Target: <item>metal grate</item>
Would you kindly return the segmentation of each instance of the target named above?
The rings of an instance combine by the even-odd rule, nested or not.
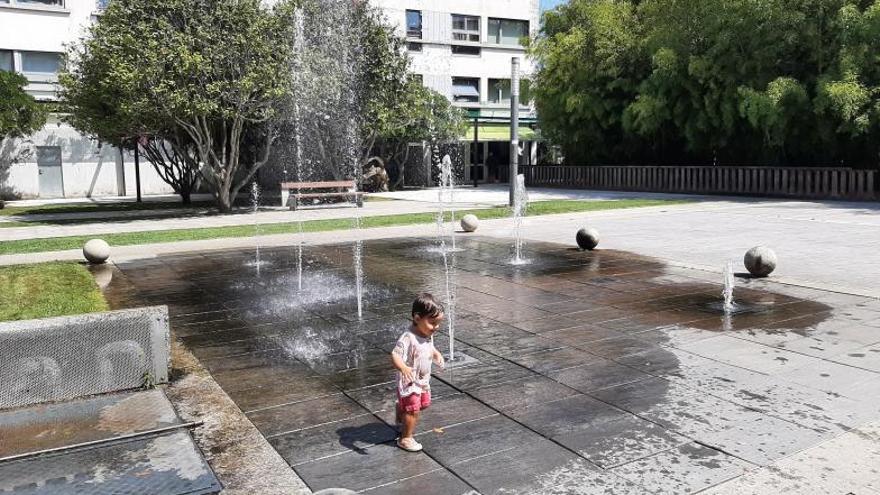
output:
[[[151,307],[74,316],[0,323],[0,409],[74,398],[82,396],[140,387],[147,381],[158,383],[167,382],[170,350],[168,311],[166,306]]]

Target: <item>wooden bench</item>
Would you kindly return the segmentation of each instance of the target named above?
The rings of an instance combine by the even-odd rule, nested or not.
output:
[[[356,191],[356,184],[354,180],[348,180],[346,181],[306,182],[285,182],[281,183],[281,194],[282,206],[289,206],[291,210],[296,210],[301,205],[300,200],[307,199],[340,198],[349,200],[355,207],[363,207],[363,192]]]

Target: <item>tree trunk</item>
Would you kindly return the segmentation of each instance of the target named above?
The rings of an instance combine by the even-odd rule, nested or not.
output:
[[[232,210],[232,200],[230,192],[227,188],[221,187],[216,196],[218,207],[221,213],[230,213]]]
[[[188,205],[192,204],[191,194],[191,190],[185,189],[178,192],[181,197],[182,204]]]

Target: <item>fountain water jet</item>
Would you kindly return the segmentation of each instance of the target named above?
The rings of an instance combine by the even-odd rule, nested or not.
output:
[[[456,271],[456,248],[454,198],[454,182],[452,162],[449,155],[445,155],[441,161],[440,176],[439,203],[437,220],[440,251],[443,258],[447,306],[446,310],[448,322],[449,344],[449,353],[448,357],[450,362],[455,362],[454,341],[456,306],[456,283],[455,279]],[[445,205],[448,200],[450,207],[450,214],[451,218],[448,229],[444,229],[446,217]],[[451,242],[451,249],[447,249],[446,240],[447,236],[443,230],[448,230],[448,237]]]
[[[728,315],[734,312],[736,308],[736,305],[734,301],[734,292],[735,282],[733,264],[732,262],[727,262],[723,274],[723,288],[722,292],[723,302],[723,312]]]
[[[528,205],[528,195],[525,186],[525,177],[522,173],[515,177],[514,204],[513,210],[514,230],[514,257],[510,263],[514,265],[522,265],[530,263],[530,260],[522,258],[522,246],[523,242],[522,235],[522,224]]]
[[[259,241],[259,225],[257,217],[260,201],[260,189],[258,184],[255,180],[251,186],[251,197],[252,209],[254,236],[256,242],[255,259],[252,261],[247,263],[247,266],[255,266],[257,273],[259,277],[261,266],[268,263],[261,260],[261,249]]]

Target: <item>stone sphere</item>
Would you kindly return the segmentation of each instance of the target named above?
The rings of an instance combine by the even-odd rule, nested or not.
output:
[[[87,241],[83,248],[83,255],[90,263],[97,264],[103,263],[110,257],[110,247],[104,240],[98,239],[94,239]]]
[[[744,257],[744,264],[747,270],[755,277],[766,277],[774,271],[777,265],[777,257],[774,251],[767,247],[763,246],[756,246],[747,251]]]
[[[479,220],[477,216],[473,214],[468,214],[461,218],[461,222],[460,222],[462,229],[466,232],[473,232],[478,229],[479,224]]]
[[[590,228],[581,228],[576,235],[576,240],[580,249],[585,250],[593,250],[599,243],[599,233],[596,229]]]

